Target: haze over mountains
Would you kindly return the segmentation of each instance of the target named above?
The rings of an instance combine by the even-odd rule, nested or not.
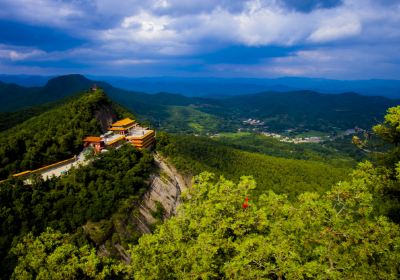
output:
[[[0,83],[0,112],[10,112],[18,110],[61,100],[78,92],[86,90],[95,84],[103,88],[112,100],[124,106],[137,114],[138,118],[158,128],[172,132],[187,133],[217,133],[223,131],[235,131],[243,129],[243,121],[249,119],[256,119],[263,123],[263,126],[254,127],[254,129],[261,130],[283,131],[294,128],[302,130],[308,129],[330,133],[337,130],[345,130],[356,126],[368,128],[382,118],[387,108],[400,104],[399,100],[376,96],[364,96],[353,93],[329,94],[323,94],[312,91],[298,91],[284,92],[270,91],[219,98],[191,97],[178,94],[165,93],[149,94],[137,91],[130,91],[117,88],[105,82],[97,82],[80,75],[68,75],[50,79],[44,87],[23,87],[13,84]],[[26,117],[32,116],[30,110]],[[20,113],[17,119],[21,119]],[[35,110],[34,114],[40,112]]]
[[[270,79],[242,78],[187,78],[165,77],[152,77],[136,78],[105,76],[88,76],[93,80],[107,82],[113,86],[121,89],[151,93],[165,92],[176,93],[188,96],[201,96],[215,98],[246,94],[251,94],[266,91],[277,91],[282,92],[300,90],[311,90],[326,93],[334,93],[354,92],[362,95],[377,96],[383,96],[391,98],[400,98],[400,80],[384,80],[380,79],[362,80],[340,80],[296,77],[286,77]],[[14,83],[19,85],[28,87],[35,86],[44,86],[49,79],[54,78],[49,76],[7,75],[0,75],[0,81],[7,83]]]

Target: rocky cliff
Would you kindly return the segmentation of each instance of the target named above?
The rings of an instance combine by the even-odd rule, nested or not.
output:
[[[142,233],[147,233],[151,232],[151,226],[161,219],[166,219],[175,214],[176,209],[180,201],[180,193],[188,187],[188,180],[178,173],[174,167],[170,165],[159,155],[154,156],[157,171],[150,176],[150,186],[139,205],[139,210],[135,218],[135,222],[139,231]]]

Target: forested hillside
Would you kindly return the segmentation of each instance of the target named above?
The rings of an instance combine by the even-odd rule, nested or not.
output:
[[[152,95],[109,88],[108,91],[113,99],[134,111],[145,120],[147,120],[160,129],[176,133],[195,133],[200,134],[224,132],[234,132],[240,129],[283,132],[289,129],[301,132],[311,130],[333,133],[358,126],[367,129],[383,117],[385,111],[390,107],[400,104],[400,100],[393,100],[382,97],[367,97],[352,93],[331,95],[308,91],[296,92],[268,92],[251,95],[237,96],[224,99],[189,98],[180,95],[163,93]],[[243,121],[250,118],[260,120],[264,124],[258,127],[244,126]]]
[[[28,234],[14,244],[11,252],[18,258],[13,275],[16,279],[35,277],[41,278],[136,279],[305,279],[371,279],[398,279],[400,269],[399,186],[400,171],[397,163],[400,157],[398,148],[400,119],[400,106],[390,110],[383,123],[374,127],[374,133],[381,138],[386,148],[376,163],[366,162],[359,165],[347,179],[317,192],[306,191],[291,198],[286,194],[277,194],[273,191],[264,189],[251,177],[245,176],[234,182],[206,172],[195,177],[193,186],[182,194],[183,202],[176,215],[158,227],[153,234],[146,234],[140,238],[138,244],[129,248],[130,261],[125,264],[114,259],[96,254],[96,248],[90,244],[76,242],[73,234],[49,228],[39,235]],[[165,134],[159,142],[173,155],[178,154],[173,147],[180,140],[166,138]],[[297,182],[288,182],[293,189],[297,187]],[[369,146],[368,139],[364,139],[362,145]],[[228,155],[225,164],[229,165],[231,159]],[[210,165],[217,162],[209,158]]]
[[[258,117],[278,130],[294,125],[300,130],[312,129],[323,132],[325,128],[340,130],[361,122],[365,128],[383,113],[387,106],[398,101],[360,97],[352,94],[332,97],[306,92],[276,96],[271,93],[258,94],[253,100],[237,99],[217,100],[185,97],[163,93],[152,95],[121,90],[99,83],[106,90],[89,91],[59,102],[25,109],[33,117],[0,133],[0,179],[11,178],[0,184],[0,279],[178,279],[187,278],[210,279],[355,279],[364,279],[373,274],[377,279],[398,279],[400,270],[399,183],[400,107],[390,109],[383,123],[361,133],[354,139],[359,148],[349,148],[349,135],[339,141],[309,144],[297,144],[281,142],[247,127],[249,132],[237,133],[248,113]],[[111,101],[109,97],[157,127],[157,153],[184,175],[194,176],[192,188],[181,195],[182,203],[175,216],[163,223],[163,207],[158,207],[154,213],[160,223],[153,233],[141,236],[131,219],[140,213],[140,202],[154,174],[153,154],[127,146],[98,155],[86,166],[70,170],[68,174],[45,181],[32,175],[30,185],[9,176],[16,172],[34,168],[68,158],[81,151],[84,136],[103,133],[105,123],[123,115],[132,115]],[[53,92],[60,88],[60,96],[69,97],[68,84],[50,82]],[[75,85],[92,85],[91,81],[74,76]],[[360,164],[352,171],[360,159],[366,159],[370,154],[373,161]],[[182,134],[167,134],[162,129]],[[167,180],[160,172],[160,181]],[[367,110],[377,104],[377,109]],[[360,102],[352,107],[351,102]]]
[[[326,141],[322,143],[303,143],[299,144],[284,142],[274,138],[259,133],[243,132],[237,133],[221,133],[212,137],[213,140],[236,149],[279,157],[294,159],[298,159],[325,162],[340,167],[354,167],[356,162],[366,158],[366,153],[359,149],[353,144],[351,142],[351,137],[343,137],[339,138],[334,141]]]
[[[224,105],[233,109],[238,118],[254,118],[263,120],[273,130],[282,130],[291,128],[302,127],[313,130],[330,132],[335,127],[343,129],[359,126],[365,128],[369,128],[379,120],[382,119],[385,112],[388,108],[399,104],[399,100],[392,100],[382,97],[366,97],[354,93],[332,94],[322,94],[310,91],[295,91],[286,93],[278,92],[268,92],[257,94],[228,98],[224,100]]]
[[[138,235],[133,227],[128,236],[112,235],[114,225],[110,217],[113,213],[120,213],[113,218],[116,226],[124,222],[127,211],[135,207],[135,203],[147,189],[147,183],[145,183],[152,168],[153,157],[149,154],[140,152],[128,145],[118,150],[113,150],[101,155],[87,166],[74,170],[70,170],[67,176],[44,181],[37,177],[32,185],[25,185],[21,180],[11,180],[0,184],[0,274],[0,279],[8,279],[14,268],[17,260],[14,251],[10,249],[23,239],[28,234],[39,235],[48,228],[71,234],[69,241],[80,246],[94,244],[101,245],[108,239],[112,239],[114,243],[108,243],[108,250],[112,252],[115,243],[124,244],[135,241]],[[101,221],[92,228],[82,229],[87,222],[93,223]],[[16,279],[24,278],[24,274],[15,274]],[[42,275],[45,279],[55,279],[48,276]],[[34,258],[40,257],[37,254]],[[63,277],[58,279],[67,279]]]
[[[399,100],[389,99],[384,97],[362,96],[354,93],[336,94],[325,94],[309,91],[275,92],[269,92],[218,99],[207,98],[187,97],[182,95],[166,93],[148,94],[135,91],[129,91],[116,88],[104,82],[94,82],[81,75],[68,75],[51,79],[43,88],[24,88],[13,85],[16,89],[10,89],[10,85],[0,86],[0,101],[5,98],[0,104],[0,110],[9,112],[23,108],[59,100],[87,88],[96,83],[104,89],[112,100],[116,101],[137,114],[141,121],[146,122],[160,129],[176,133],[191,133],[202,134],[224,132],[234,132],[239,129],[282,132],[293,128],[299,133],[310,130],[334,133],[357,126],[365,129],[370,127],[382,118],[386,109],[399,104]],[[264,124],[258,127],[244,126],[243,121],[249,118],[261,120]]]
[[[226,177],[233,180],[237,180],[244,175],[252,175],[258,184],[257,195],[261,194],[268,190],[272,190],[278,193],[284,193],[293,197],[305,191],[311,191],[322,192],[326,190],[335,183],[345,178],[350,169],[344,164],[339,167],[326,163],[313,160],[298,160],[269,156],[264,154],[247,152],[233,148],[220,142],[204,137],[197,137],[181,135],[169,135],[161,134],[158,138],[158,143],[157,150],[165,156],[182,172],[194,175],[206,170]]]
[[[101,90],[85,94],[62,105],[30,119],[10,129],[0,133],[0,179],[4,179],[10,174],[30,169],[34,169],[42,166],[48,164],[71,157],[81,151],[82,147],[82,139],[88,135],[101,135],[102,129],[96,116],[96,112],[103,110],[107,113],[112,114],[108,117],[116,117],[116,113],[112,105],[103,92]]]

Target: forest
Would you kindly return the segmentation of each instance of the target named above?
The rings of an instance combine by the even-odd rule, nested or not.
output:
[[[400,106],[389,109],[383,122],[371,128],[373,137],[361,135],[352,140],[358,146],[351,146],[349,137],[341,139],[345,147],[341,150],[339,142],[298,145],[280,142],[256,133],[219,133],[210,137],[169,133],[157,131],[156,153],[173,165],[180,173],[193,177],[193,186],[181,195],[181,203],[175,216],[159,224],[151,234],[141,235],[127,217],[138,210],[140,199],[148,188],[149,175],[154,172],[153,153],[146,151],[139,151],[129,145],[98,155],[89,165],[71,170],[66,175],[45,181],[38,176],[31,176],[31,186],[8,175],[16,172],[37,167],[69,157],[81,150],[83,137],[90,134],[99,135],[102,131],[98,112],[104,110],[116,116],[132,116],[122,107],[112,102],[102,90],[83,93],[60,102],[53,106],[32,107],[32,117],[0,133],[0,176],[10,179],[0,183],[0,279],[241,279],[245,278],[256,279],[364,279],[373,274],[379,279],[398,279],[400,268],[400,202],[400,149]],[[145,111],[148,100],[164,99],[172,115],[171,122],[180,118],[188,121],[175,122],[176,127],[191,127],[207,135],[204,124],[218,130],[220,123],[214,123],[210,112],[204,113],[204,105],[184,105],[191,99],[170,99],[168,93],[148,97],[136,105]],[[147,113],[165,106],[157,102]],[[154,213],[162,220],[162,213]]]
[[[400,268],[400,230],[399,226],[400,168],[398,164],[400,155],[397,145],[400,138],[400,107],[389,109],[384,122],[374,127],[374,131],[387,145],[386,151],[374,162],[366,161],[358,165],[346,179],[318,192],[306,191],[290,199],[286,193],[277,194],[272,190],[265,190],[259,195],[257,182],[250,176],[242,176],[234,182],[206,171],[195,177],[193,186],[182,194],[182,203],[176,215],[157,227],[154,233],[142,236],[135,245],[129,247],[130,263],[124,263],[96,254],[96,248],[91,244],[81,245],[72,241],[72,234],[49,228],[38,235],[31,233],[24,236],[10,251],[18,258],[12,277],[16,279],[38,278],[71,279],[81,278],[116,279],[288,279],[370,279],[371,275],[376,279],[398,279]],[[164,147],[168,147],[171,138],[163,137]],[[368,139],[362,139],[362,146],[369,146]]]
[[[373,96],[364,96],[353,93],[333,94],[326,94],[310,91],[275,92],[271,91],[223,98],[211,98],[189,97],[178,94],[162,92],[155,94],[123,90],[101,81],[92,81],[81,75],[67,75],[51,79],[43,88],[26,88],[8,84],[0,84],[0,112],[11,112],[50,102],[54,102],[74,94],[96,84],[105,90],[112,101],[122,104],[128,109],[136,114],[141,122],[150,124],[158,129],[174,133],[199,134],[204,135],[222,132],[235,132],[239,129],[245,128],[249,130],[256,129],[260,131],[284,132],[289,129],[295,129],[300,133],[310,129],[331,134],[358,126],[367,129],[382,118],[386,109],[399,104],[399,100]],[[243,127],[243,121],[249,118],[258,119],[265,123],[260,127]],[[2,122],[0,113],[0,126]]]
[[[299,144],[284,142],[272,137],[266,136],[260,133],[242,132],[236,133],[220,133],[212,137],[212,139],[218,142],[231,147],[237,149],[254,153],[259,153],[277,157],[325,162],[335,166],[348,167],[354,167],[358,161],[361,161],[367,158],[366,153],[359,149],[354,145],[352,144],[351,137],[343,136],[331,141],[326,141],[322,143],[303,143]]]
[[[328,163],[314,160],[299,160],[273,156],[260,153],[243,151],[223,143],[223,141],[218,141],[205,137],[196,137],[185,135],[174,135],[159,133],[158,136],[157,151],[170,160],[177,169],[184,173],[194,175],[206,171],[212,172],[232,180],[237,180],[244,175],[252,175],[258,184],[257,195],[261,194],[267,190],[272,190],[278,193],[287,193],[291,198],[305,191],[314,191],[319,192],[327,190],[330,186],[339,181],[345,179],[350,170],[345,164],[342,166],[335,166]]]
[[[139,152],[129,144],[119,149],[110,151],[99,156],[87,166],[72,170],[65,176],[44,181],[39,177],[33,177],[33,185],[26,185],[20,180],[14,179],[0,184],[0,246],[1,250],[0,259],[1,267],[0,271],[1,279],[6,279],[12,272],[17,261],[16,257],[11,248],[23,240],[28,233],[36,236],[50,228],[64,234],[71,234],[69,242],[83,246],[93,244],[101,243],[109,237],[111,231],[112,224],[105,222],[100,223],[103,228],[98,232],[94,231],[84,232],[83,227],[89,221],[93,223],[109,217],[119,209],[125,200],[136,202],[147,189],[146,181],[153,167],[153,157],[148,153]],[[131,241],[136,232],[132,231],[130,238],[126,237],[125,241],[115,237],[113,242]]]
[[[98,121],[95,116],[95,112],[103,108],[113,108],[113,106],[104,93],[100,91],[96,91],[82,95],[43,113],[37,116],[31,118],[11,128],[0,133],[0,179],[5,179],[11,174],[33,169],[62,160],[69,158],[78,153],[82,150],[82,139],[88,135],[101,135],[102,129]]]

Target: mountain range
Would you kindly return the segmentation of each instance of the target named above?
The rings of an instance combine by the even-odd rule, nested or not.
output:
[[[124,106],[137,114],[137,118],[157,128],[172,132],[187,133],[216,133],[226,131],[231,132],[243,129],[283,131],[295,128],[301,132],[311,130],[329,132],[357,127],[367,128],[381,119],[387,108],[400,104],[399,100],[375,96],[364,96],[353,93],[331,94],[323,94],[311,91],[276,92],[272,91],[221,98],[189,97],[178,94],[166,93],[147,94],[142,92],[119,89],[105,82],[91,80],[81,75],[67,75],[51,79],[42,87],[24,87],[13,84],[0,83],[0,112],[11,112],[34,106],[56,102],[75,94],[80,91],[84,91],[96,84],[102,88],[112,100]],[[258,120],[264,126],[246,126],[242,123],[249,118]],[[27,116],[31,116],[28,112]]]
[[[26,87],[2,82],[0,91],[0,151],[0,279],[40,278],[45,279],[163,279],[190,278],[200,275],[217,279],[270,278],[366,278],[375,273],[383,279],[398,279],[400,253],[398,175],[397,168],[400,157],[398,151],[397,110],[391,110],[370,140],[383,135],[386,142],[381,142],[379,156],[382,160],[362,163],[352,171],[358,160],[366,160],[365,149],[359,149],[350,143],[351,135],[344,136],[338,132],[355,126],[369,127],[382,121],[386,108],[400,104],[399,100],[351,93],[323,94],[314,91],[266,92],[220,98],[191,97],[169,93],[150,94],[116,88],[105,82],[97,82],[80,75],[68,75],[50,79],[44,86]],[[103,134],[111,122],[128,117],[135,118],[142,126],[144,121],[157,128],[156,144],[152,151],[138,149],[126,143],[97,154],[82,143],[86,136]],[[264,130],[329,133],[328,140],[318,143],[292,143],[264,135]],[[79,165],[49,179],[38,173],[25,178],[28,171],[69,159],[79,159],[81,152],[87,154],[87,165]],[[290,268],[276,275],[271,272],[280,266]],[[363,153],[362,157],[355,157],[349,146]],[[235,273],[241,267],[250,267],[246,272]],[[329,269],[329,259],[335,266],[335,271]]]
[[[168,92],[177,93],[188,96],[199,96],[215,98],[247,94],[252,94],[265,91],[277,91],[282,92],[304,90],[310,90],[325,93],[334,94],[346,92],[354,92],[362,95],[375,96],[383,96],[391,98],[400,98],[400,80],[384,80],[380,79],[360,80],[338,80],[317,78],[287,77],[265,79],[247,78],[195,78],[159,77],[135,78],[108,76],[89,76],[91,79],[104,81],[115,87],[132,91],[138,91],[150,93]],[[55,77],[45,76],[13,75],[0,75],[0,81],[8,83],[13,83],[24,86],[44,86],[46,82]]]

